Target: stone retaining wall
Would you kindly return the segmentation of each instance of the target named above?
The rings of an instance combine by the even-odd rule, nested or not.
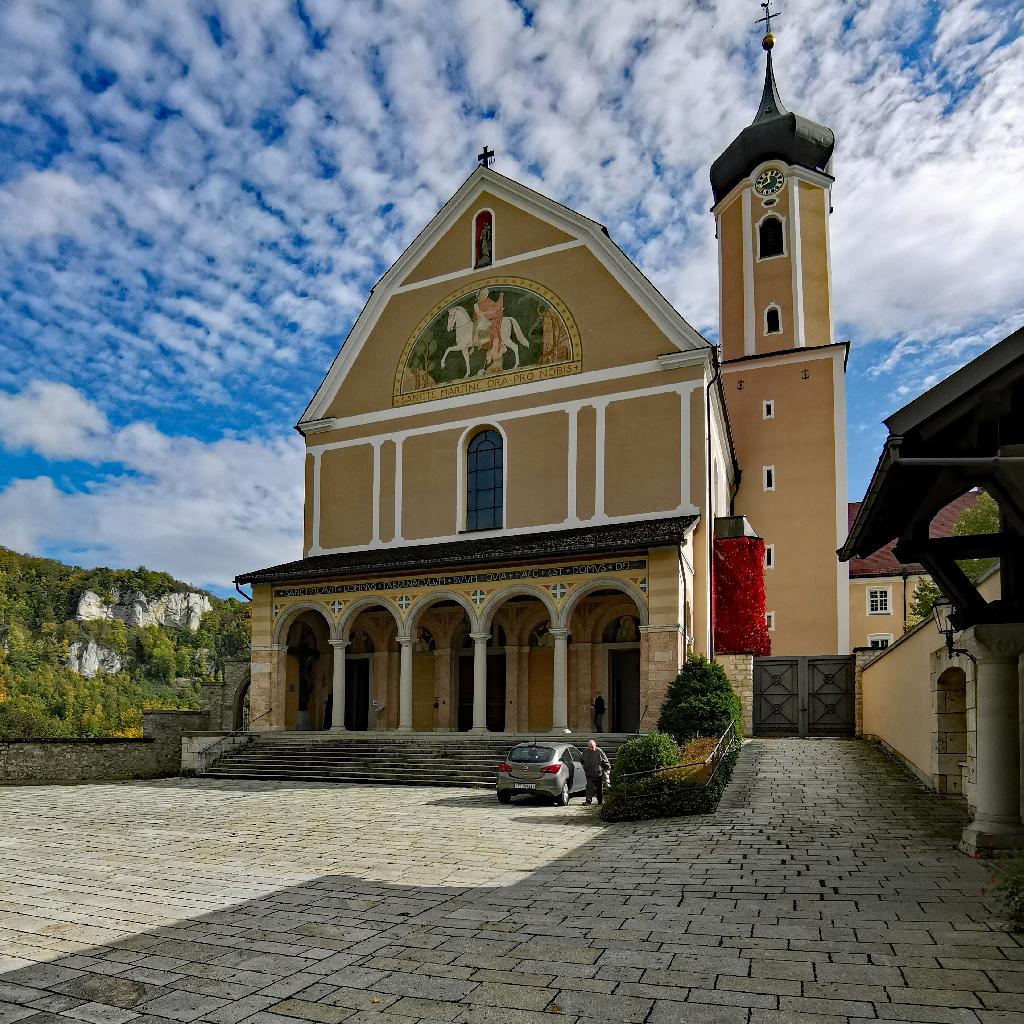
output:
[[[182,734],[205,726],[207,718],[203,712],[147,711],[144,715],[144,737],[132,739],[56,739],[0,740],[0,783],[34,783],[120,780],[178,775],[181,769]]]

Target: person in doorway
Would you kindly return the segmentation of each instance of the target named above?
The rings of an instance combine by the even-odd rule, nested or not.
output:
[[[611,765],[608,756],[597,744],[592,738],[581,755],[586,779],[586,804],[591,804],[595,795],[599,806],[603,801],[603,791],[606,772],[610,772]]]
[[[593,702],[593,714],[595,731],[599,733],[603,732],[603,724],[606,707],[604,699],[601,693],[597,693]]]

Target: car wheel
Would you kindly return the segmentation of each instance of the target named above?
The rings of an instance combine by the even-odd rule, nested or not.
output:
[[[510,803],[512,796],[511,792],[505,791],[499,791],[497,794],[497,798],[499,803],[506,804]]]
[[[568,804],[570,797],[570,790],[567,781],[563,786],[559,794],[555,800],[555,804],[559,806],[565,806]]]

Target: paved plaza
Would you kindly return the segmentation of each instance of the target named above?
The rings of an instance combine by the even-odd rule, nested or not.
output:
[[[327,786],[182,780],[82,786],[0,788],[0,1024],[190,1024],[410,1023],[424,1021],[530,1024],[550,1020],[769,1024],[883,1020],[931,1022],[1024,1022],[1024,941],[990,925],[991,903],[981,897],[988,871],[955,850],[964,815],[963,806],[928,794],[877,750],[861,742],[778,740],[748,742],[717,814],[700,818],[606,826],[577,798],[566,809],[532,804],[498,805],[490,793],[459,790]]]

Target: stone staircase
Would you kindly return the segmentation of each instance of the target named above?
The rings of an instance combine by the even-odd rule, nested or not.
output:
[[[348,783],[493,788],[496,781],[496,767],[517,742],[559,742],[542,734],[490,734],[482,736],[454,733],[395,734],[391,733],[356,733],[339,736],[329,733],[256,733],[248,744],[232,749],[201,773],[202,777],[222,779],[249,779],[279,781]],[[602,734],[601,745],[611,760],[629,734]],[[566,737],[567,741],[582,745],[590,736]]]

